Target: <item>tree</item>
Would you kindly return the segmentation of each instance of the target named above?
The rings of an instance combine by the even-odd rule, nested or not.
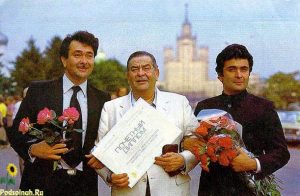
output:
[[[12,63],[16,66],[15,67],[13,71],[12,69],[11,76],[14,78],[18,85],[19,90],[23,89],[29,85],[31,81],[36,80],[42,80],[46,78],[46,70],[45,62],[43,58],[42,54],[39,49],[35,45],[35,41],[32,37],[31,39],[29,39],[27,48],[22,51],[21,55],[17,56],[15,62]]]
[[[99,89],[112,92],[117,90],[118,87],[124,87],[128,88],[128,86],[127,79],[125,74],[126,70],[125,66],[124,66],[114,59],[109,59],[111,60],[107,60],[99,61],[101,62],[95,64],[95,67],[93,72],[91,75],[90,79],[92,84],[94,85]]]
[[[4,94],[7,92],[5,92],[7,89],[8,79],[2,72],[2,68],[5,66],[1,63],[3,62],[0,62],[0,94]]]
[[[267,87],[264,92],[265,97],[270,100],[274,102],[276,108],[281,109],[287,109],[288,104],[295,102],[300,102],[300,80],[297,80],[297,76],[299,75],[299,72],[291,73],[286,74],[281,72],[278,72],[270,77],[267,81]]]
[[[61,76],[62,76],[64,72],[64,68],[62,62],[61,63],[59,52],[62,41],[59,36],[56,36],[52,38],[49,44],[46,48],[44,52],[46,68],[46,79],[56,79]]]

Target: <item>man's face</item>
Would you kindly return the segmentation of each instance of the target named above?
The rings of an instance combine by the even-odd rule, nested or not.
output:
[[[158,68],[154,67],[154,66],[150,57],[148,56],[139,56],[131,59],[128,66],[127,77],[130,86],[133,92],[142,95],[145,93],[154,92],[156,80],[157,80],[159,76],[159,72]]]
[[[70,44],[68,54],[68,58],[62,57],[61,58],[62,61],[65,68],[65,72],[67,77],[75,84],[78,85],[82,83],[86,80],[93,70],[94,66],[94,53],[92,47],[78,41],[73,40]]]
[[[230,95],[238,94],[247,88],[250,74],[249,67],[249,63],[247,59],[231,59],[224,62],[223,75],[218,77],[219,79],[223,84],[223,89],[225,94]]]

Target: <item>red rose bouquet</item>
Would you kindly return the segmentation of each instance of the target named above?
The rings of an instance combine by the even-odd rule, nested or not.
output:
[[[196,129],[194,133],[197,137],[203,139],[205,142],[207,144],[199,148],[195,146],[194,153],[196,157],[200,162],[202,169],[209,172],[209,168],[208,166],[210,162],[217,162],[221,165],[225,166],[229,166],[230,162],[239,154],[239,147],[243,145],[239,133],[238,127],[241,127],[237,123],[230,118],[229,114],[225,115],[215,116],[201,121],[198,128]]]
[[[73,129],[73,125],[79,118],[80,114],[75,107],[71,107],[64,110],[61,116],[57,117],[55,112],[46,108],[40,111],[37,116],[37,123],[31,123],[28,117],[22,119],[19,125],[19,131],[23,134],[28,134],[36,137],[29,142],[34,142],[38,140],[45,140],[49,145],[53,145],[57,143],[62,142],[69,140],[65,138],[66,133],[74,131],[81,132],[84,130],[80,129]]]
[[[209,166],[210,162],[214,162],[219,164],[223,166],[229,166],[232,160],[239,155],[241,149],[248,154],[251,158],[255,157],[251,152],[247,151],[241,136],[242,136],[242,126],[238,123],[233,120],[230,114],[222,110],[212,109],[208,109],[206,110],[202,110],[197,116],[200,121],[199,126],[194,132],[195,136],[205,144],[201,146],[194,146],[193,152],[197,159],[200,163],[201,168],[209,173]],[[259,195],[280,195],[278,188],[281,189],[277,184],[277,180],[273,174],[268,176],[263,179],[259,180],[255,180],[253,173],[247,172],[241,172],[240,178],[244,180],[248,187],[252,190],[254,194]]]

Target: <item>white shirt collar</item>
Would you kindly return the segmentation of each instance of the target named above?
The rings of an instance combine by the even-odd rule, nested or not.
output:
[[[72,88],[75,84],[74,85],[70,79],[69,81],[69,79],[66,75],[65,73],[63,76],[63,92],[64,94]],[[82,91],[84,96],[86,97],[87,91],[87,79],[86,81],[82,83],[79,85]]]
[[[132,91],[130,91],[130,95],[131,105],[134,106],[136,102],[136,101],[133,95]],[[156,108],[157,104],[157,90],[155,87],[154,99],[152,103],[153,103]]]

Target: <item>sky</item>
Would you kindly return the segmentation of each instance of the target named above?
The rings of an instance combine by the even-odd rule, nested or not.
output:
[[[188,4],[188,17],[191,24],[193,34],[197,36],[197,45],[209,47],[209,75],[213,80],[216,76],[214,71],[216,55],[227,45],[234,43],[245,44],[254,58],[253,72],[259,74],[262,78],[266,78],[279,71],[288,73],[300,70],[299,60],[300,56],[300,1],[296,0],[232,0],[228,1],[220,0],[131,0],[58,0],[0,0],[0,31],[8,37],[9,41],[2,60],[7,67],[14,67],[9,62],[13,61],[25,49],[30,38],[34,38],[38,47],[43,51],[53,36],[57,35],[61,37],[79,30],[86,30],[96,35],[100,40],[100,46],[109,58],[115,58],[125,65],[130,54],[137,50],[146,50],[153,54],[157,59],[161,73],[160,79],[163,79],[163,47],[170,46],[176,49],[176,38],[180,34],[185,15],[185,4]]]

